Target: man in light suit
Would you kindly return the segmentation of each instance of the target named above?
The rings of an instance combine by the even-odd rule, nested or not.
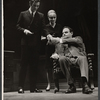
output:
[[[43,92],[40,90],[38,90],[36,86],[37,82],[36,83],[37,78],[37,74],[38,70],[37,70],[39,58],[39,52],[41,39],[41,35],[42,33],[46,33],[45,30],[44,14],[41,13],[37,11],[40,5],[40,0],[30,0],[29,3],[30,6],[28,10],[21,12],[17,23],[17,28],[22,36],[21,45],[21,68],[19,76],[19,86],[18,93],[24,93],[24,85],[26,74],[28,69],[27,68],[29,65],[30,85],[30,90],[31,94],[33,92]]]
[[[53,38],[52,36],[51,41],[51,42],[54,46],[55,44],[55,52],[51,57],[51,58],[56,59],[58,59],[58,62],[61,69],[66,78],[69,85],[69,87],[67,91],[64,93],[72,93],[76,92],[76,88],[74,84],[73,79],[70,72],[70,66],[73,65],[77,65],[80,69],[81,75],[83,86],[82,92],[86,94],[92,93],[92,91],[89,87],[87,83],[88,83],[88,64],[86,55],[85,48],[82,38],[79,36],[75,37],[71,37],[73,36],[73,30],[69,27],[65,26],[63,29],[62,33],[63,33],[62,37],[60,38]],[[55,76],[55,84],[56,86],[55,91],[59,91],[59,87],[58,85],[60,84],[57,84],[57,79]]]

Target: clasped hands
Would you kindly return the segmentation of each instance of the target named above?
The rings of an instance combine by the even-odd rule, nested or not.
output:
[[[53,36],[49,34],[48,36],[47,34],[47,39],[49,44],[53,44],[60,43],[60,38],[56,37],[53,37]]]
[[[34,33],[27,29],[25,29],[24,32],[26,35],[30,35],[34,34]]]
[[[49,58],[55,59],[57,59],[55,60],[59,59],[59,55],[57,53],[53,53],[55,54],[51,54],[53,55]]]
[[[50,42],[52,39],[53,38],[52,35],[48,34],[47,37],[48,42]]]

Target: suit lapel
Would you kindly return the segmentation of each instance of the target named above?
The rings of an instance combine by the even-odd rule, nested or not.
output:
[[[29,26],[33,23],[34,17],[33,18],[32,13],[31,15],[28,9],[27,12],[27,17],[29,18],[30,22]]]
[[[38,12],[36,12],[34,16],[35,17],[31,16],[31,19],[30,26],[33,22],[36,26],[39,20],[38,19],[39,15],[38,17]],[[37,22],[37,20],[38,20],[38,21]]]
[[[39,16],[38,17],[38,12],[36,12],[34,16],[33,21],[38,22],[37,20]]]
[[[33,18],[28,9],[27,12],[27,16],[30,20],[31,19]]]

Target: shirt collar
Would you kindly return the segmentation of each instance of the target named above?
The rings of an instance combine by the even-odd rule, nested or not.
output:
[[[32,11],[30,6],[29,10],[30,14],[32,14]],[[37,12],[35,11],[33,13],[34,14]]]
[[[56,24],[55,22],[53,26],[50,22],[50,26],[52,26],[53,28],[57,25]]]

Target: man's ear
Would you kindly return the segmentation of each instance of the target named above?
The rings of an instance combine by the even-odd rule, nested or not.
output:
[[[73,32],[70,33],[73,35]]]

